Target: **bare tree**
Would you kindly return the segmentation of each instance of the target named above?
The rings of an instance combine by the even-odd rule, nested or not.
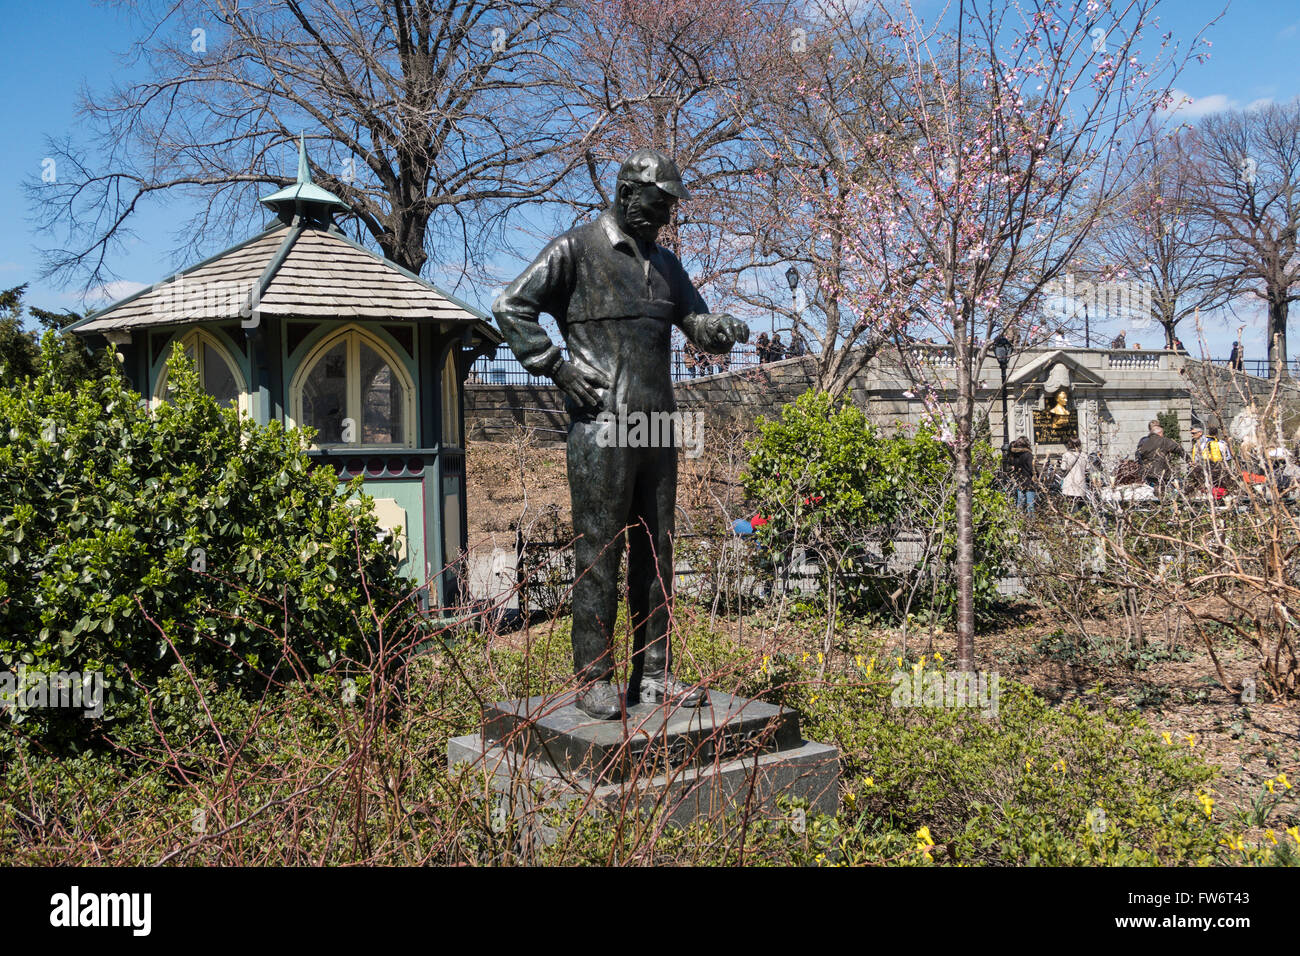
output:
[[[763,116],[749,106],[773,63],[773,48],[781,45],[793,0],[718,0],[709,4],[680,0],[648,4],[624,0],[576,0],[568,7],[573,26],[572,56],[557,67],[554,84],[563,89],[566,106],[593,134],[587,139],[582,174],[570,177],[560,189],[574,216],[585,216],[610,203],[612,170],[635,148],[649,146],[666,152],[680,165],[692,199],[678,206],[659,240],[685,261],[697,284],[708,286],[727,302],[709,300],[714,308],[730,307],[736,300],[730,279],[753,267],[749,248],[736,240],[736,223],[745,219],[752,179],[762,159],[750,146]]]
[[[567,37],[559,0],[448,0],[438,5],[419,0],[240,3],[235,0],[180,0],[166,4],[126,4],[138,14],[145,37],[132,52],[148,78],[83,101],[89,144],[54,143],[59,181],[31,184],[31,199],[44,226],[63,233],[64,245],[46,251],[46,275],[97,282],[111,275],[105,256],[127,236],[135,212],[150,199],[188,192],[204,204],[195,219],[176,228],[180,253],[189,254],[241,231],[257,210],[257,194],[292,181],[291,143],[303,129],[312,144],[313,178],[351,204],[362,232],[396,263],[418,274],[432,255],[441,265],[469,263],[499,238],[503,217],[515,204],[542,199],[575,163],[573,146],[585,134],[556,107],[558,92],[546,78]]]
[[[751,131],[757,168],[730,209],[736,241],[748,250],[749,263],[731,274],[736,297],[788,321],[794,335],[817,344],[813,355],[816,387],[839,398],[908,319],[907,309],[869,316],[850,292],[861,276],[854,264],[855,245],[845,239],[854,217],[853,198],[871,177],[883,175],[874,161],[872,139],[885,125],[877,109],[890,98],[885,86],[901,72],[890,49],[874,37],[881,18],[861,16],[853,31],[857,56],[845,56],[847,44],[821,21],[822,11],[808,10],[803,21],[789,20],[782,43],[770,49],[768,61],[748,74],[747,96],[737,98],[736,109],[757,117]],[[923,259],[901,248],[872,279],[882,300],[898,301],[917,280]],[[804,292],[804,308],[787,282],[787,269],[795,269]]]
[[[1290,304],[1300,298],[1300,248],[1297,244],[1300,227],[1300,97],[1286,104],[1271,104],[1248,110],[1212,114],[1202,119],[1195,131],[1196,199],[1213,240],[1211,247],[1225,274],[1227,291],[1233,295],[1261,299],[1267,311],[1268,359],[1276,377],[1287,375],[1287,323]]]
[[[1163,329],[1166,348],[1175,349],[1178,325],[1187,318],[1222,307],[1229,299],[1226,270],[1208,223],[1198,207],[1191,133],[1181,129],[1166,133],[1156,126],[1141,136],[1132,157],[1136,167],[1132,183],[1099,226],[1090,253],[1095,265],[1090,274],[1103,283],[1120,276],[1145,286],[1144,295],[1127,297],[1143,302],[1149,300],[1149,314],[1128,316],[1135,321],[1154,320]]]

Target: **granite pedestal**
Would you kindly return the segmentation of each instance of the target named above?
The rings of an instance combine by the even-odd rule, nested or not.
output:
[[[796,711],[711,690],[708,704],[698,708],[646,703],[625,707],[623,720],[596,720],[576,709],[574,692],[494,703],[484,707],[482,732],[453,739],[448,744],[449,765],[466,764],[489,773],[492,789],[506,797],[513,815],[527,814],[541,806],[581,800],[590,807],[635,808],[643,812],[661,808],[668,821],[681,826],[701,817],[719,819],[728,811],[743,808],[752,815],[787,815],[776,808],[779,796],[803,799],[812,811],[834,813],[838,805],[839,753],[834,747],[802,739]]]

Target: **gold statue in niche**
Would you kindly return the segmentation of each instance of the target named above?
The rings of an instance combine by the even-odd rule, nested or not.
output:
[[[1060,388],[1055,395],[1055,403],[1048,411],[1053,427],[1062,428],[1068,424],[1071,413],[1067,406],[1069,396],[1068,389]]]

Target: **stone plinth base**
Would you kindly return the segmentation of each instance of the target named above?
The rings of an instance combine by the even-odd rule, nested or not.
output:
[[[450,740],[448,750],[449,765],[465,764],[490,774],[492,789],[502,795],[499,805],[516,818],[547,805],[556,806],[579,800],[590,807],[625,808],[646,812],[661,808],[667,821],[681,826],[701,818],[721,819],[729,811],[744,811],[757,816],[788,815],[776,807],[781,796],[804,801],[812,812],[834,813],[838,806],[839,755],[835,747],[801,739],[795,711],[710,690],[710,703],[701,708],[640,704],[627,709],[625,721],[595,721],[574,707],[573,694],[500,702],[484,707],[483,732]],[[540,838],[549,843],[554,834],[542,833]]]

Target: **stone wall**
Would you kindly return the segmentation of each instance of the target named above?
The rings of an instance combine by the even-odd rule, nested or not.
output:
[[[1300,388],[1293,380],[1285,379],[1274,390],[1274,380],[1240,373],[1234,374],[1226,368],[1197,361],[1188,361],[1186,365],[1187,380],[1191,385],[1191,396],[1193,411],[1199,421],[1205,424],[1216,423],[1228,431],[1234,418],[1253,402],[1257,411],[1263,413],[1272,402],[1281,413],[1282,423],[1286,437],[1295,438],[1300,427]]]
[[[523,385],[467,384],[465,388],[465,425],[468,441],[501,441],[513,434],[520,426],[533,429],[540,444],[544,446],[563,445],[567,420],[563,405],[563,397],[558,388],[550,385]]]
[[[1194,414],[1184,366],[1197,365],[1172,352],[1047,347],[1027,350],[1014,357],[1008,371],[1008,404],[1012,419],[1008,440],[1025,434],[1040,455],[1060,454],[1064,445],[1036,443],[1032,413],[1045,407],[1049,388],[1066,383],[1083,448],[1113,459],[1131,456],[1152,418],[1171,409],[1177,413],[1184,442]],[[816,384],[816,358],[809,356],[677,382],[676,393],[679,409],[705,412],[710,427],[749,426],[758,416],[777,417],[782,407]],[[918,425],[927,417],[926,404],[920,397],[927,383],[941,402],[954,392],[953,361],[947,349],[918,346],[909,354],[910,374],[897,353],[881,353],[852,383],[849,395],[880,426]],[[547,386],[468,385],[466,419],[470,439],[494,440],[521,424],[538,429],[538,438],[549,444],[562,444],[566,421],[558,388]],[[1004,436],[1000,397],[1000,370],[991,357],[986,363],[976,390],[977,413],[988,418],[993,444],[1000,445]]]

